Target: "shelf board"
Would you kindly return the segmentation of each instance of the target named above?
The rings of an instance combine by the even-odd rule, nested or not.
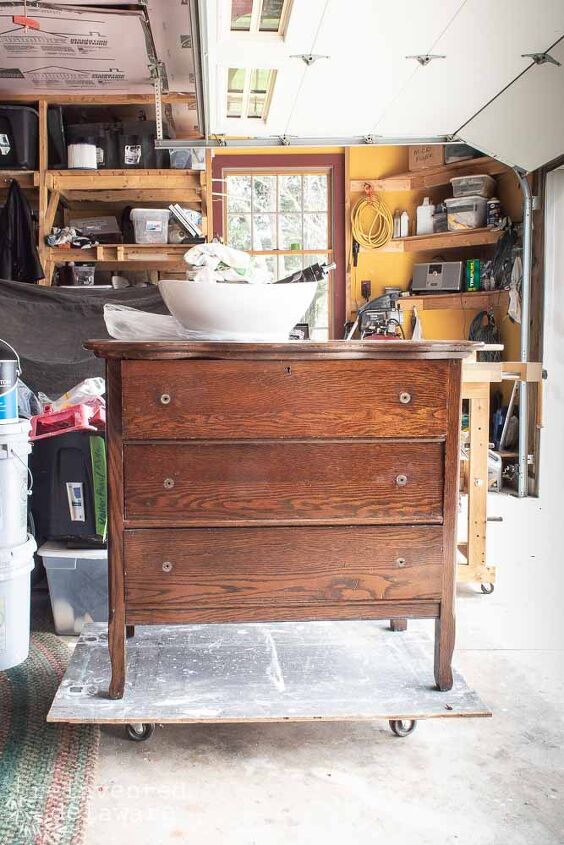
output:
[[[504,232],[500,230],[494,230],[486,228],[478,228],[453,232],[437,233],[426,235],[411,236],[404,238],[397,238],[390,241],[383,247],[377,250],[372,250],[361,247],[361,253],[375,254],[390,253],[409,253],[431,251],[441,251],[447,249],[454,249],[495,244]]]
[[[475,159],[470,159],[441,166],[414,171],[410,171],[379,179],[350,180],[350,191],[356,193],[363,192],[365,185],[369,185],[374,190],[380,192],[397,192],[429,189],[449,184],[451,178],[459,176],[481,174],[486,174],[494,176],[510,172],[510,168],[495,159],[486,156]]]
[[[415,307],[422,311],[452,309],[481,311],[490,308],[507,308],[509,300],[508,290],[497,290],[495,291],[482,291],[463,293],[430,294],[412,295],[405,297],[401,297],[398,301],[401,308],[408,309]]]
[[[0,170],[0,188],[5,189],[9,188],[9,183],[14,179],[17,181],[22,189],[31,189],[39,185],[39,171],[15,170]]]
[[[58,192],[61,196],[69,201],[128,202],[144,201],[165,202],[182,201],[188,203],[201,203],[206,183],[206,171],[170,169],[120,169],[116,170],[51,170],[46,173],[46,185],[49,190]]]
[[[93,262],[100,266],[128,265],[140,269],[149,269],[153,270],[178,268],[187,269],[183,257],[189,248],[190,244],[171,245],[151,244],[112,244],[83,249],[50,248],[50,259],[57,264],[68,262]]]

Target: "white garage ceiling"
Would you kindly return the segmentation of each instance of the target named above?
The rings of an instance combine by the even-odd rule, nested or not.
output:
[[[208,85],[208,133],[265,138],[274,136],[325,137],[375,136],[386,139],[457,136],[509,162],[529,170],[564,151],[564,123],[558,103],[564,102],[564,67],[551,63],[537,65],[521,54],[543,53],[564,37],[564,0],[405,0],[396,3],[382,0],[294,0],[285,37],[230,31],[231,0],[200,0],[205,47],[204,62]],[[272,68],[278,71],[267,120],[227,118],[227,71],[229,67]],[[427,54],[443,55],[422,66],[411,56]],[[323,55],[308,67],[296,54]],[[564,63],[559,44],[551,54]]]

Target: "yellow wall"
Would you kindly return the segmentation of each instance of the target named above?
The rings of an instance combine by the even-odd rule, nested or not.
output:
[[[358,262],[358,267],[352,271],[351,290],[351,307],[362,304],[360,286],[361,280],[371,280],[372,298],[380,295],[386,285],[398,285],[407,290],[411,281],[413,264],[428,261],[437,256],[413,253],[405,254],[360,252]],[[352,147],[350,151],[350,177],[357,180],[381,178],[408,171],[408,149],[404,147]],[[467,339],[470,324],[478,310],[445,309],[439,310],[419,311],[425,339]],[[431,190],[409,192],[387,192],[381,195],[393,214],[396,209],[407,210],[410,216],[410,226],[414,226],[416,208],[427,194],[433,203],[452,195],[448,185]],[[520,190],[515,177],[510,173],[498,180],[498,196],[514,220],[521,220]],[[495,309],[495,317],[506,348],[503,356],[509,360],[518,358],[519,342],[519,329],[509,321],[501,309]],[[476,250],[461,250],[455,254],[449,251],[440,256],[446,260],[480,257]],[[354,193],[351,197],[352,206],[363,195]],[[409,311],[404,321],[404,329],[410,329]]]

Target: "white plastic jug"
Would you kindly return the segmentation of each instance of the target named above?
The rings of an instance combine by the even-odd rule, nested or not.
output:
[[[422,205],[418,206],[416,212],[416,234],[420,235],[433,234],[433,218],[435,207],[430,201],[429,197],[425,197]]]

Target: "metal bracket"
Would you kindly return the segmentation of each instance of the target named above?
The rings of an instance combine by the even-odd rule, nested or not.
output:
[[[378,136],[373,134],[369,134],[365,136],[364,135],[363,142],[368,145],[373,145],[378,143],[378,138],[380,138],[383,136]]]
[[[439,59],[446,59],[446,55],[438,54],[419,54],[417,55],[411,55],[405,56],[406,59],[411,60],[415,60],[423,67],[428,65],[432,60]]]
[[[157,61],[150,66],[151,77],[153,81],[155,108],[156,130],[156,136],[157,140],[163,140],[164,133],[163,128],[162,100],[163,86],[163,79],[166,79],[166,74],[165,67],[163,62]]]
[[[561,66],[561,62],[552,57],[548,52],[538,52],[536,53],[521,54],[521,57],[526,58],[530,58],[534,64],[538,65],[542,65],[548,63],[553,64],[557,66]]]
[[[290,56],[290,58],[294,58],[301,59],[308,67],[310,66],[320,59],[328,59],[331,57],[327,55],[315,54],[295,54]]]

